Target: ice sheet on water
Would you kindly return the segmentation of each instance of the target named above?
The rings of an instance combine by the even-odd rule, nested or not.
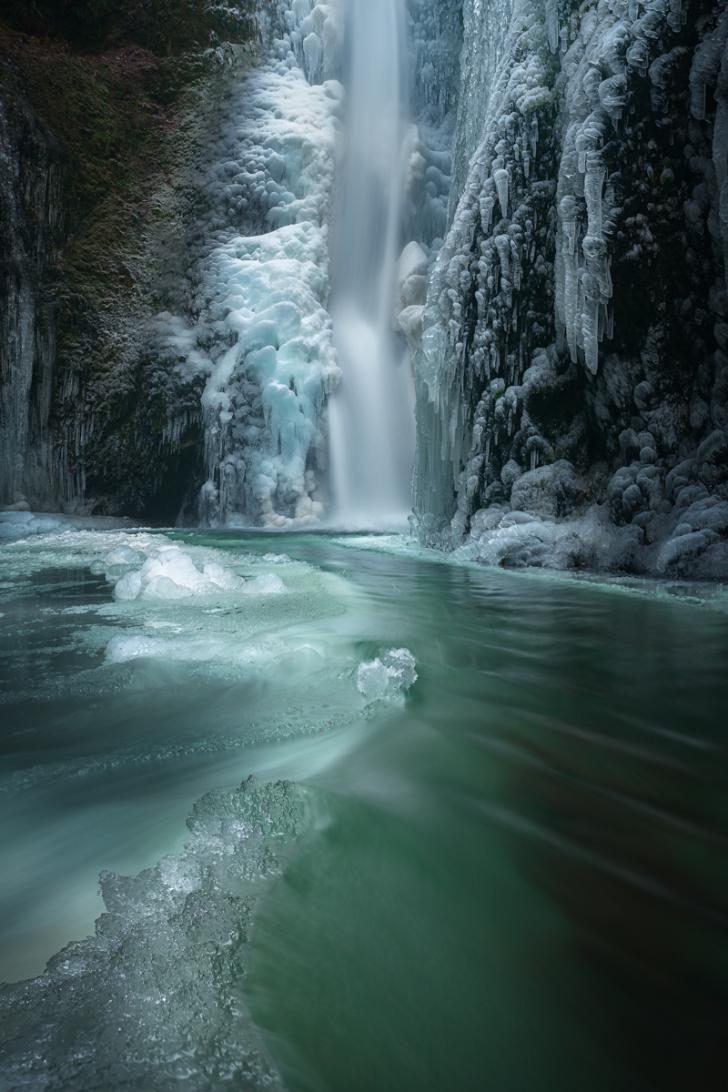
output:
[[[247,948],[256,902],[281,871],[289,849],[314,820],[317,806],[307,791],[289,782],[261,783],[250,777],[239,789],[211,791],[196,804],[188,821],[189,837],[185,850],[132,877],[103,873],[100,884],[106,910],[97,921],[95,936],[69,945],[50,961],[45,972],[35,979],[0,988],[0,1026],[5,1047],[0,1064],[0,1085],[4,1088],[72,1088],[77,1091],[138,1087],[163,1092],[184,1086],[203,1092],[232,1087],[242,1090],[276,1090],[282,1086],[244,1002],[243,988],[248,971]]]
[[[374,660],[361,663],[357,672],[357,686],[360,693],[369,701],[392,701],[399,698],[414,685],[417,679],[416,661],[412,653],[407,648],[397,648],[388,650]]]
[[[31,511],[0,510],[0,542],[20,540],[30,536],[51,534],[58,531],[65,531],[99,529],[108,529],[114,527],[127,527],[132,525],[132,521],[120,518],[72,516],[60,513],[35,513]]]
[[[141,531],[90,532],[62,530],[0,546],[0,568],[5,586],[1,594],[16,598],[33,589],[39,574],[62,570],[64,581],[89,570],[108,583],[107,596],[100,582],[93,591],[91,601],[51,604],[46,608],[51,615],[70,614],[65,641],[78,662],[78,672],[49,672],[33,681],[31,694],[101,692],[123,685],[135,688],[153,684],[164,665],[186,665],[199,679],[234,681],[253,676],[268,679],[283,671],[292,693],[300,686],[300,694],[329,684],[331,672],[351,671],[357,662],[355,649],[340,627],[350,593],[345,579],[279,553],[264,555],[228,546],[223,551],[197,536],[177,543],[168,535]],[[15,701],[20,693],[15,687],[4,696]],[[117,666],[130,665],[121,677]]]

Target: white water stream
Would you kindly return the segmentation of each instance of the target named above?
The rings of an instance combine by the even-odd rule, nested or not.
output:
[[[402,208],[407,176],[405,104],[408,74],[403,0],[348,0],[345,69],[347,108],[332,246],[332,313],[336,348],[343,375],[342,384],[330,404],[330,438],[335,520],[350,526],[381,526],[402,522],[410,507],[410,482],[414,448],[414,391],[407,350],[392,330],[397,259],[401,245]]]

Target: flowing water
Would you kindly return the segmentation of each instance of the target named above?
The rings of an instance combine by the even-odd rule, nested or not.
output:
[[[337,355],[343,376],[339,392],[330,400],[329,415],[335,518],[348,526],[383,526],[399,519],[410,509],[410,482],[414,448],[414,388],[407,350],[392,330],[396,261],[401,248],[402,208],[408,169],[404,115],[408,80],[404,9],[401,0],[354,0],[347,8],[345,82],[347,102],[332,249],[332,314]]]
[[[629,588],[463,567],[416,550],[397,537],[110,531],[54,533],[0,547],[0,635],[2,706],[0,974],[7,980],[38,973],[54,950],[88,932],[101,908],[95,877],[105,868],[130,873],[163,862],[129,886],[106,878],[99,936],[54,961],[50,978],[0,991],[1,1088],[42,1087],[35,1050],[43,1042],[56,1088],[285,1088],[311,1092],[412,1092],[482,1089],[565,1092],[720,1088],[728,991],[728,682],[724,669],[728,619],[720,590],[705,604],[696,589]],[[411,688],[369,692],[358,669],[393,647],[412,651],[418,676]],[[183,823],[198,796],[211,790],[190,828]]]

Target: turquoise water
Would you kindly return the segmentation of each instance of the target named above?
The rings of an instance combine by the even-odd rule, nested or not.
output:
[[[43,1087],[49,1071],[60,1088],[284,1088],[328,1092],[496,1089],[517,1091],[718,1088],[728,1000],[728,680],[725,669],[728,623],[720,594],[700,606],[700,589],[624,588],[450,565],[389,538],[177,532],[144,536],[143,556],[111,564],[110,555],[136,536],[111,530],[40,537],[0,548],[0,675],[2,719],[0,977],[37,976],[52,953],[89,932],[103,907],[95,883],[102,869],[133,873],[183,849],[186,816],[199,796],[255,775],[261,788],[215,801],[232,819],[195,850],[195,880],[178,880],[190,860],[179,856],[134,890],[134,923],[123,939],[74,949],[73,988],[43,979],[4,991],[11,1019],[4,1087]],[[162,544],[175,544],[199,566],[214,560],[238,584],[205,586],[184,598],[112,599],[113,584]],[[358,668],[391,648],[407,648],[417,661],[417,682],[378,701],[357,687]],[[232,885],[230,866],[252,824],[264,832]],[[105,1015],[83,1054],[79,1026],[102,995]],[[107,909],[129,918],[130,896],[107,893]],[[267,796],[267,781],[292,780],[294,797]],[[140,1001],[122,1043],[111,1036],[123,1014]],[[185,960],[206,992],[176,978]],[[141,952],[157,970],[137,988]],[[194,926],[174,931],[199,894]],[[206,853],[216,860],[214,882],[201,865]],[[47,1060],[30,1059],[40,1036]],[[229,921],[245,922],[233,945]],[[224,919],[226,941],[211,932]]]

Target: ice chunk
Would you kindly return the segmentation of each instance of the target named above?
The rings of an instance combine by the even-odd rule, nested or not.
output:
[[[172,638],[157,637],[140,634],[127,634],[114,637],[109,641],[106,651],[106,664],[120,664],[143,658],[152,658],[172,662],[177,661],[202,663],[216,658],[220,651],[219,642],[211,641],[176,641]]]
[[[46,971],[36,979],[0,988],[0,1011],[6,1036],[0,1067],[0,1087],[70,1087],[81,1090],[133,1087],[143,1090],[232,1088],[278,1092],[283,1088],[245,1003],[245,984],[249,971],[249,938],[256,905],[282,871],[296,839],[310,828],[313,805],[309,791],[287,782],[260,783],[251,777],[235,790],[214,790],[197,802],[189,818],[185,849],[132,877],[103,872],[100,885],[106,911],[98,918],[94,935],[69,945],[49,961]]]
[[[417,681],[416,661],[411,652],[405,648],[389,650],[373,660],[362,663],[357,670],[357,687],[361,694],[370,701],[386,700],[390,701],[399,697]]]
[[[118,602],[138,599],[151,600],[171,600],[182,599],[224,591],[237,591],[243,588],[243,581],[216,562],[205,563],[200,570],[191,557],[175,546],[165,546],[155,551],[138,570],[133,570],[120,577],[114,588],[114,597]]]

